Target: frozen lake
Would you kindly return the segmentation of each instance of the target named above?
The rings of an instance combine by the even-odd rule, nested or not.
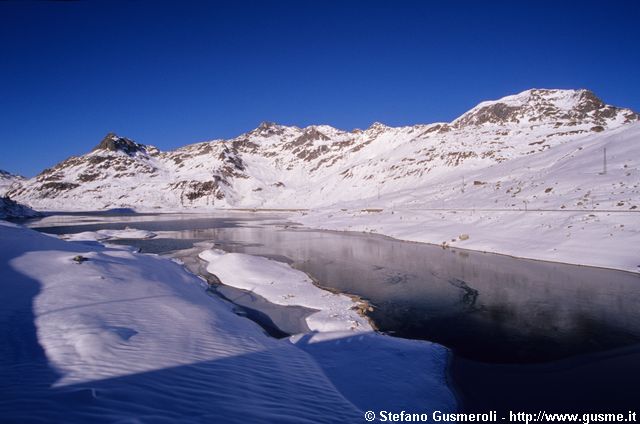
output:
[[[284,215],[261,213],[228,213],[213,215],[129,215],[125,216],[61,215],[30,223],[41,231],[58,234],[130,227],[156,232],[158,237],[146,240],[123,240],[118,242],[138,247],[144,252],[165,254],[192,247],[197,242],[211,242],[222,250],[263,256],[287,263],[311,276],[319,285],[362,297],[374,307],[369,316],[380,331],[399,337],[429,340],[445,345],[454,351],[453,378],[468,406],[482,408],[488,401],[480,396],[467,396],[478,391],[504,396],[513,391],[512,387],[481,387],[468,384],[503,372],[502,386],[509,386],[521,376],[534,381],[541,369],[552,376],[549,384],[557,386],[555,399],[584,386],[565,374],[579,364],[589,363],[586,373],[606,379],[612,356],[619,376],[621,360],[631,377],[639,377],[637,361],[628,360],[629,354],[635,358],[640,339],[640,276],[626,272],[512,258],[507,256],[454,249],[443,249],[437,246],[399,241],[377,235],[306,230],[299,228]],[[603,406],[622,407],[626,406],[624,387],[593,388],[575,402],[577,407],[591,394]],[[512,404],[517,406],[534,384],[522,387]],[[286,312],[279,311],[274,323],[286,321]],[[294,322],[300,322],[301,310],[291,310]],[[289,334],[297,326],[276,325]],[[534,406],[523,401],[522,408]]]

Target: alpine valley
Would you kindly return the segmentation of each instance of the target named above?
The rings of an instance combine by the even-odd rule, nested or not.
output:
[[[295,221],[317,228],[378,232],[402,239],[435,243],[535,258],[637,270],[637,252],[626,249],[624,254],[614,246],[631,245],[640,238],[637,216],[640,197],[640,116],[632,110],[607,105],[589,90],[532,89],[497,100],[483,102],[451,122],[391,128],[378,122],[363,130],[343,131],[324,124],[301,128],[265,122],[253,130],[232,139],[199,142],[169,152],[110,133],[88,154],[71,157],[28,180],[12,179],[8,197],[37,210],[91,210],[130,208],[139,211],[205,211],[234,208],[269,209],[310,209],[299,214]]]

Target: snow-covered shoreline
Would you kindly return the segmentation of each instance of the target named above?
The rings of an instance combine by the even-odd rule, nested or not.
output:
[[[492,253],[519,258],[617,270],[640,273],[640,212],[634,211],[570,210],[508,210],[472,208],[446,209],[422,209],[403,206],[391,206],[386,208],[328,208],[300,211],[248,210],[218,209],[214,211],[199,211],[167,212],[159,215],[199,217],[221,217],[275,215],[308,229],[376,234],[402,241],[423,243],[452,248]],[[95,233],[82,233],[66,236],[69,240],[107,240],[102,230]],[[150,232],[141,232],[137,236],[131,231],[111,234],[112,238],[146,238],[155,236]],[[55,221],[59,217],[44,218],[29,225],[35,227],[51,225],[50,218]],[[157,215],[147,218],[139,214],[139,220],[154,219]],[[276,218],[274,222],[282,223]]]
[[[387,337],[370,331],[313,333],[282,340],[269,338],[257,324],[236,315],[227,302],[204,294],[204,282],[167,258],[80,242],[68,242],[0,221],[0,296],[4,301],[0,316],[0,334],[4,342],[0,354],[0,420],[13,421],[113,422],[133,419],[190,422],[221,420],[228,422],[362,422],[363,411],[384,408],[390,410],[456,410],[456,399],[446,384],[447,349],[432,343]]]
[[[525,211],[435,210],[430,211],[393,208],[372,211],[362,210],[319,210],[291,218],[307,227],[314,229],[373,233],[391,237],[398,240],[431,244],[452,248],[494,253],[513,257],[619,270],[640,273],[640,231],[637,224],[640,220],[640,214],[633,212],[620,212],[614,213],[594,211],[577,212]]]

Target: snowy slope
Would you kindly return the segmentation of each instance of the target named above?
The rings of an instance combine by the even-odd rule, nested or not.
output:
[[[326,229],[377,232],[401,239],[439,244],[455,247],[509,254],[514,256],[597,266],[640,272],[640,124],[635,123],[594,135],[583,136],[540,153],[513,159],[451,177],[436,178],[433,183],[384,195],[379,199],[358,200],[340,205],[341,207],[311,212],[295,219],[309,226]],[[604,173],[603,148],[607,148],[607,173]]]
[[[233,313],[231,307],[222,300],[205,294],[203,282],[172,261],[154,256],[136,254],[126,250],[76,242],[67,242],[0,221],[0,297],[4,302],[0,314],[0,422],[253,422],[306,423],[361,422],[365,410],[454,410],[456,401],[445,383],[446,349],[434,344],[388,337],[369,332],[312,333],[282,340],[270,338],[254,323]],[[72,259],[78,255],[88,259],[80,263]]]
[[[0,197],[3,197],[9,191],[20,186],[25,179],[24,177],[10,173],[6,171],[0,169]]]
[[[6,196],[6,193],[19,187],[20,187],[25,180],[23,176],[16,175],[0,169],[0,219],[24,217],[30,217],[39,216],[38,212],[26,206],[12,200]]]
[[[18,203],[12,200],[7,197],[0,197],[0,219],[17,218],[34,217],[42,215],[40,213],[24,205]]]
[[[254,130],[233,139],[197,143],[167,153],[110,133],[91,153],[69,159],[45,171],[10,193],[13,198],[40,209],[89,210],[130,206],[138,210],[233,207],[317,208],[365,198],[370,203],[384,195],[442,184],[460,184],[463,177],[472,184],[472,174],[514,160],[526,169],[528,161],[542,160],[548,152],[584,139],[589,139],[637,122],[639,117],[632,111],[606,105],[588,90],[546,90],[534,89],[495,101],[483,102],[451,123],[445,123],[394,128],[377,123],[365,130],[343,131],[324,125],[301,128],[264,123]],[[532,172],[521,177],[535,184],[542,184],[537,173]],[[602,153],[593,147],[593,161],[601,160]],[[617,200],[616,189],[607,191]],[[558,186],[554,195],[563,195]],[[630,184],[632,176],[626,177],[626,185]]]

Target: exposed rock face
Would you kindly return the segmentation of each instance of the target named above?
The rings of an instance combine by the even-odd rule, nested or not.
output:
[[[137,153],[147,153],[146,146],[136,143],[128,138],[120,137],[113,133],[108,133],[105,137],[92,151],[105,150],[115,152],[123,152],[130,156],[131,156]]]
[[[67,159],[27,181],[9,193],[13,198],[41,209],[92,209],[115,208],[157,209],[219,207],[263,207],[292,208],[324,206],[360,198],[377,197],[379,193],[408,190],[415,186],[436,183],[446,175],[454,175],[463,169],[468,172],[545,151],[583,137],[614,129],[638,120],[639,116],[633,111],[606,105],[588,90],[552,90],[534,89],[493,101],[483,102],[452,122],[393,128],[376,122],[366,130],[343,131],[326,125],[317,125],[301,128],[265,122],[253,130],[229,140],[216,140],[188,145],[173,151],[161,152],[156,148],[110,133],[88,154]]]

